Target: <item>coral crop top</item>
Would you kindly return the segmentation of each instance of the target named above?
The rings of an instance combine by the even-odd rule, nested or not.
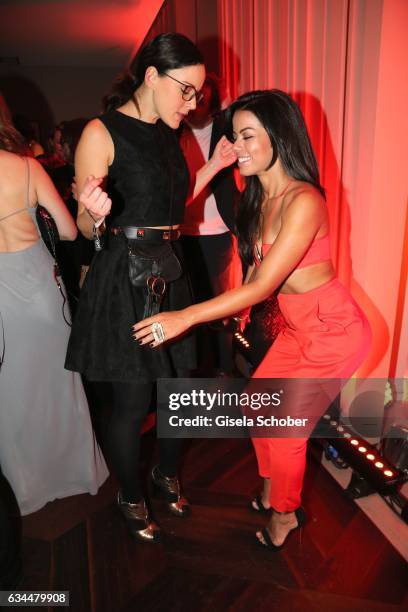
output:
[[[330,249],[329,234],[313,241],[309,249],[294,269],[298,269],[331,260]],[[272,245],[270,244],[262,244],[262,254],[264,257]]]

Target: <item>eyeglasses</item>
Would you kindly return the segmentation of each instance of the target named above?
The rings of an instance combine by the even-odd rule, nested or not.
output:
[[[163,76],[166,76],[183,86],[181,93],[183,100],[187,101],[191,101],[195,96],[196,100],[196,103],[199,104],[203,101],[204,95],[201,91],[197,91],[193,85],[188,85],[178,80],[167,73],[163,73]]]

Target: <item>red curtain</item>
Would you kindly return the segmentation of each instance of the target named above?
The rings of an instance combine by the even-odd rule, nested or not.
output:
[[[407,112],[408,88],[403,58],[408,56],[408,43],[404,24],[408,23],[408,3],[402,0],[218,0],[221,74],[225,77],[232,99],[251,89],[280,88],[293,95],[303,111],[320,168],[322,181],[326,189],[331,223],[332,256],[340,278],[351,290],[369,317],[374,331],[374,348],[362,373],[383,376],[394,375],[407,375],[408,341],[400,335],[408,325],[406,285],[401,289],[407,254],[403,250],[407,198],[402,135],[408,136]],[[392,114],[393,103],[398,114]]]

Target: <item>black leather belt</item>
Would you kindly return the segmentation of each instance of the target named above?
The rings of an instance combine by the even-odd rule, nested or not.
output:
[[[160,242],[164,240],[173,241],[178,239],[181,234],[180,230],[168,230],[149,228],[130,226],[124,226],[122,227],[110,227],[108,231],[114,235],[119,235],[124,234],[128,239],[137,240],[144,240],[152,242]]]

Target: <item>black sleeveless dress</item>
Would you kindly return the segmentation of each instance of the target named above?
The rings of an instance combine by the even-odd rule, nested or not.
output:
[[[65,368],[83,373],[91,381],[153,382],[158,378],[175,376],[178,370],[189,370],[195,367],[195,342],[192,334],[155,349],[140,346],[132,337],[132,325],[142,319],[144,304],[144,288],[134,288],[129,281],[127,243],[123,235],[115,236],[107,232],[107,243],[104,249],[95,255],[83,286],[69,341]],[[106,221],[111,226],[163,226],[182,223],[189,183],[188,170],[175,133],[161,121],[151,124],[129,117],[118,111],[113,111],[99,117],[111,135],[114,145],[114,160],[108,172],[108,191],[112,199],[112,210]],[[180,279],[169,283],[161,310],[179,310],[191,304],[191,291],[188,275],[184,272]],[[182,246],[175,241],[173,246],[183,266]],[[171,206],[171,190],[173,194],[173,202]]]

